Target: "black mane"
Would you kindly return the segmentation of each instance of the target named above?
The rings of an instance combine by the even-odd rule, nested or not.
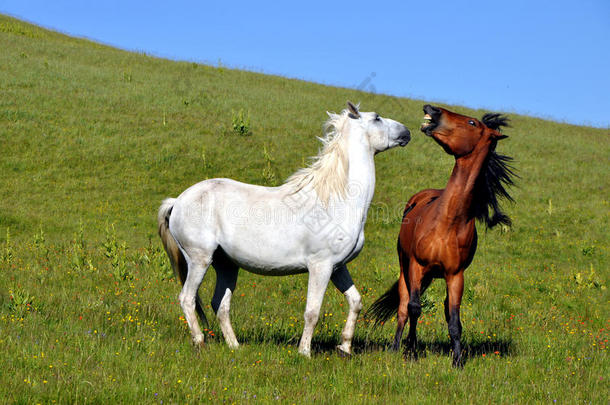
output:
[[[488,228],[492,228],[498,224],[511,225],[511,219],[501,209],[499,203],[499,199],[505,199],[512,202],[513,200],[504,186],[512,186],[514,183],[513,178],[518,177],[514,172],[514,167],[510,164],[514,159],[511,157],[496,153],[497,140],[493,140],[490,149],[474,187],[473,214],[477,219],[485,223]],[[508,126],[508,118],[499,114],[485,114],[482,118],[482,122],[489,128],[495,130]]]
[[[508,117],[502,115],[497,113],[487,113],[482,117],[481,121],[489,128],[493,130],[497,130],[503,127],[509,127],[510,125],[508,124],[509,120]]]

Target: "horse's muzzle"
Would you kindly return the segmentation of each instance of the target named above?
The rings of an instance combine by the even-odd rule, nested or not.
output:
[[[425,114],[424,121],[421,126],[420,130],[428,136],[432,136],[433,131],[438,125],[443,112],[440,108],[432,106],[427,104],[422,108]]]
[[[427,104],[428,105],[424,105],[423,109],[424,113],[430,115],[433,121],[438,121],[441,115],[442,115],[442,111],[440,108]]]
[[[400,133],[398,139],[398,144],[402,147],[403,147],[408,144],[411,139],[411,135],[409,130],[406,127],[405,130]]]

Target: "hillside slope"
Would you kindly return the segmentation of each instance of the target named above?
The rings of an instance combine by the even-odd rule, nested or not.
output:
[[[438,145],[418,132],[424,101],[395,98],[232,69],[165,60],[72,38],[0,15],[0,242],[2,246],[0,341],[8,372],[0,375],[0,386],[16,385],[9,398],[16,400],[102,401],[109,391],[126,402],[155,400],[149,387],[173,402],[210,399],[238,400],[242,390],[267,398],[346,401],[355,389],[368,401],[385,396],[399,400],[408,391],[421,400],[452,397],[477,401],[476,392],[483,392],[488,402],[565,397],[586,400],[607,399],[608,278],[610,155],[609,131],[563,124],[510,114],[509,138],[498,146],[501,152],[514,157],[520,180],[512,191],[516,204],[506,207],[514,222],[513,229],[482,231],[478,253],[466,276],[464,334],[472,355],[464,374],[454,374],[445,353],[446,328],[441,311],[445,288],[437,281],[428,294],[430,302],[419,333],[429,355],[414,364],[382,351],[365,349],[367,338],[379,346],[389,340],[393,325],[372,333],[360,322],[357,332],[358,357],[349,364],[333,357],[330,347],[338,340],[344,316],[342,296],[328,290],[324,307],[326,313],[314,338],[322,355],[308,363],[294,355],[294,346],[301,332],[305,276],[277,279],[241,274],[232,314],[238,338],[247,344],[237,356],[218,342],[197,358],[203,365],[189,368],[193,358],[175,299],[179,287],[156,275],[164,259],[145,261],[158,253],[155,219],[160,201],[207,177],[228,177],[255,184],[279,184],[317,152],[326,110],[340,111],[348,100],[361,103],[361,108],[401,121],[414,133],[408,147],[377,155],[377,188],[366,229],[366,247],[350,268],[367,306],[398,276],[395,243],[404,202],[419,189],[444,186],[454,162]],[[222,370],[201,386],[204,364],[227,363],[232,357],[242,368]],[[249,117],[251,133],[245,137],[232,131],[232,119],[242,110]],[[117,281],[115,258],[122,242],[131,276]],[[295,377],[321,370],[332,376],[335,386],[322,376],[311,376],[311,387]],[[431,373],[439,377],[414,387],[407,380]],[[201,293],[208,302],[214,275],[208,278]],[[450,105],[458,112],[481,116],[483,112]],[[25,296],[22,312],[16,304],[16,291]],[[91,338],[91,330],[104,331],[106,339]],[[268,367],[249,373],[260,359]],[[164,370],[163,383],[149,365]],[[498,357],[487,362],[481,354],[496,352]],[[362,387],[350,385],[350,378],[361,378]],[[138,316],[143,325],[123,321]],[[118,245],[112,254],[108,237]],[[492,389],[492,381],[509,384]],[[44,256],[41,247],[41,228],[44,235]],[[41,350],[48,359],[39,364]],[[48,371],[49,364],[63,372]]]

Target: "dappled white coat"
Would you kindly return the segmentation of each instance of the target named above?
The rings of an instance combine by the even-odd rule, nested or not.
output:
[[[333,281],[347,297],[350,307],[340,350],[350,353],[355,322],[361,307],[360,296],[353,285],[345,264],[357,256],[364,244],[364,227],[369,206],[373,197],[375,182],[374,154],[409,141],[409,132],[401,123],[380,117],[375,113],[361,113],[349,103],[350,109],[338,114],[330,114],[323,148],[310,167],[300,170],[279,187],[265,187],[241,183],[230,179],[210,179],[194,185],[185,191],[178,198],[165,200],[159,212],[160,228],[162,216],[169,223],[169,229],[188,265],[188,275],[179,298],[196,343],[202,343],[203,337],[195,316],[195,295],[216,250],[220,248],[233,264],[252,272],[263,275],[283,275],[309,271],[309,279],[304,332],[298,350],[309,356],[311,339],[327,285],[332,276]],[[224,337],[231,347],[238,346],[229,318],[230,300],[237,276],[236,269],[224,269],[222,263],[214,261],[214,266],[218,274],[216,292],[213,302]]]

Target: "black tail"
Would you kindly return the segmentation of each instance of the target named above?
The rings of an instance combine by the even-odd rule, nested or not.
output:
[[[398,281],[397,281],[379,298],[378,298],[366,312],[364,316],[365,319],[369,319],[374,321],[374,325],[376,326],[380,325],[390,319],[397,312],[399,304]]]

